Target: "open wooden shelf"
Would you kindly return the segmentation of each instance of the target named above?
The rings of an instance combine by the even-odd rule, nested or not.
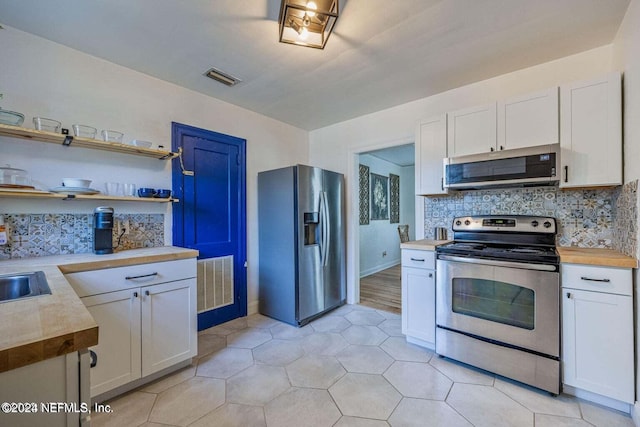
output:
[[[179,200],[174,198],[149,198],[135,197],[113,196],[100,194],[90,195],[72,195],[41,191],[16,191],[0,190],[0,198],[19,198],[26,199],[41,198],[65,200],[89,200],[112,201],[144,202],[149,203],[162,203],[179,202]]]
[[[108,142],[62,134],[19,127],[10,125],[0,124],[0,135],[32,140],[63,145],[71,147],[80,147],[105,151],[116,152],[146,157],[156,158],[162,160],[170,159],[178,156],[178,153],[150,148],[139,147],[127,144]]]

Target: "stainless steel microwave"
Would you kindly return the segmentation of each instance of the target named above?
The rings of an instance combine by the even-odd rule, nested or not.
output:
[[[444,159],[444,187],[452,189],[471,189],[489,187],[528,186],[541,185],[555,185],[559,180],[559,143],[541,146],[507,150]]]

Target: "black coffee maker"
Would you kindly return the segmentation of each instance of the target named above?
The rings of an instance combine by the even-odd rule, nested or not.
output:
[[[113,241],[114,209],[110,207],[103,206],[95,208],[94,212],[94,254],[108,254],[113,253]]]

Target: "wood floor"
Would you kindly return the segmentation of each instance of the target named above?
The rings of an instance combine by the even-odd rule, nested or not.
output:
[[[401,313],[401,266],[398,265],[360,279],[360,304],[377,309],[379,309],[394,313]]]

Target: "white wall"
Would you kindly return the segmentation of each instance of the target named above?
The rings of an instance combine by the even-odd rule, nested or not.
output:
[[[171,121],[178,122],[246,139],[247,143],[247,207],[248,293],[249,310],[256,310],[258,294],[257,189],[257,172],[308,161],[308,135],[305,131],[210,97],[197,93],[6,26],[0,35],[0,55],[3,59],[0,68],[0,92],[5,96],[0,105],[5,109],[23,112],[26,116],[25,127],[31,127],[32,116],[42,116],[59,120],[69,129],[73,123],[89,124],[99,129],[110,129],[125,132],[125,142],[135,138],[171,146]],[[38,184],[45,188],[58,185],[62,177],[84,177],[94,179],[94,188],[103,189],[106,181],[129,182],[156,188],[171,188],[171,162],[125,155],[0,137],[1,164],[9,163],[13,166],[28,170]],[[97,202],[23,201],[0,199],[0,212],[23,213],[58,212],[92,212]],[[166,243],[171,244],[171,206],[162,204],[111,202],[117,212],[166,213],[165,229]]]
[[[640,0],[631,0],[629,7],[614,42],[614,63],[617,69],[622,70],[623,74],[623,125],[624,155],[625,159],[624,166],[624,177],[625,183],[640,178],[640,132],[640,71]],[[637,269],[634,276],[635,284],[636,311],[635,316],[636,346],[636,401],[640,395],[640,381],[638,381],[640,370],[640,340],[638,334],[640,330],[640,316],[638,312],[640,305],[640,276]],[[636,403],[633,416],[636,425],[640,425],[640,404]],[[640,257],[640,247],[635,257]]]
[[[410,166],[402,167],[400,178],[401,185],[400,192],[400,224],[409,224],[409,234],[410,240],[415,240],[415,178],[415,166]]]
[[[388,220],[372,220],[366,225],[359,225],[360,263],[360,278],[372,274],[400,263],[400,253],[398,227],[399,223],[392,223]],[[413,201],[414,183],[413,174],[411,178],[407,177],[415,172],[413,167],[403,167],[368,154],[359,155],[359,163],[368,166],[371,173],[389,177],[390,173],[400,176],[400,224],[408,224],[407,220],[414,216],[414,206]],[[406,194],[411,194],[410,203],[407,203]]]
[[[612,71],[612,46],[607,46],[507,74],[367,115],[310,132],[309,140],[310,144],[309,150],[310,162],[317,166],[345,173],[347,188],[353,188],[354,177],[358,178],[354,158],[357,153],[392,145],[401,145],[414,140],[416,125],[420,119],[471,106],[478,105],[546,88],[567,82],[594,77]],[[352,242],[358,242],[358,220],[357,203],[351,197],[347,202],[348,228],[348,302],[356,302],[359,297],[355,285],[359,277],[358,266],[358,245]]]

